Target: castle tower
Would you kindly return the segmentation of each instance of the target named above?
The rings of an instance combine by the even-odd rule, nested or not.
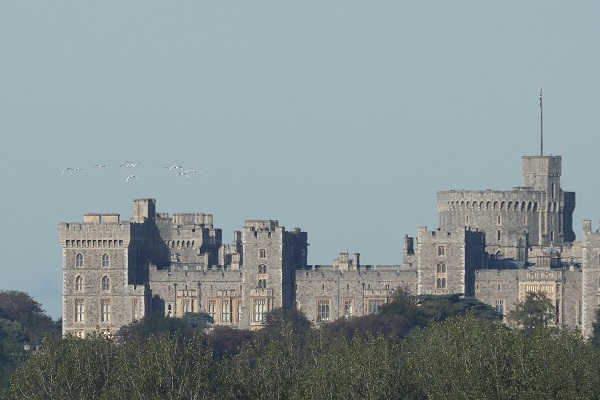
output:
[[[576,322],[581,328],[582,332],[585,337],[591,336],[592,332],[592,326],[596,318],[596,312],[600,303],[600,232],[591,230],[591,221],[586,219],[583,223],[582,252],[582,272],[581,299],[575,311],[577,316]]]
[[[485,235],[481,232],[472,231],[463,228],[453,231],[429,230],[425,227],[419,227],[416,254],[418,265],[418,294],[433,294],[437,295],[458,293],[473,296],[475,291],[475,270],[485,266],[484,248],[485,244]]]
[[[243,277],[244,281],[243,302],[246,312],[242,312],[249,320],[240,322],[240,327],[247,327],[254,328],[261,325],[265,314],[269,311],[276,308],[292,308],[294,301],[295,269],[306,267],[307,253],[307,237],[306,233],[297,228],[290,232],[286,231],[284,227],[278,226],[278,221],[270,220],[248,220],[245,224],[242,235],[243,249]]]
[[[130,265],[132,261],[131,240],[131,223],[121,222],[118,214],[105,214],[89,213],[84,215],[83,223],[59,223],[59,239],[63,254],[63,334],[70,334],[83,337],[87,334],[95,332],[111,334],[124,325],[132,322],[144,316],[146,310],[145,293],[145,286],[130,283]]]
[[[467,190],[438,192],[438,206],[441,230],[451,231],[465,227],[482,231],[486,233],[486,250],[492,259],[504,259],[527,260],[540,254],[551,245],[561,248],[563,244],[573,242],[575,237],[572,227],[572,217],[575,205],[575,193],[562,191],[560,184],[562,165],[560,156],[526,156],[522,158],[524,186],[516,187],[511,190]]]

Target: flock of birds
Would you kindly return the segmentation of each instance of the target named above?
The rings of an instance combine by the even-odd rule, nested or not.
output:
[[[195,173],[203,173],[194,169],[184,170],[182,166],[177,164],[170,166],[164,166],[163,168],[176,172],[178,176],[183,177],[189,178],[189,175]],[[81,168],[65,167],[62,171],[62,177],[67,173],[77,173],[81,172],[85,173],[85,169]],[[137,162],[127,161],[125,163],[120,165],[119,167],[130,168],[134,168],[141,163],[141,161]],[[133,179],[138,180],[137,176],[133,174],[130,174],[126,177],[125,182],[128,182]],[[92,168],[96,168],[103,169],[108,167],[102,164],[97,164]]]

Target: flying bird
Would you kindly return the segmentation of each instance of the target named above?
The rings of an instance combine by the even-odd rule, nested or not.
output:
[[[61,175],[65,176],[64,175],[64,173],[70,170],[73,171],[74,171],[74,169],[70,167],[65,167],[67,168],[64,168]]]
[[[140,163],[142,162],[136,162],[126,161],[126,164],[119,165],[121,166],[119,167],[124,167],[128,168],[130,167],[134,167]]]
[[[134,175],[130,175],[126,178],[126,182],[127,182],[131,179],[135,178],[137,180],[139,179]]]
[[[181,169],[183,168],[179,165],[175,165],[171,166],[164,166],[164,168],[165,168],[171,171],[171,170],[176,169]]]
[[[96,168],[106,168],[106,165],[103,165],[97,164],[93,167]]]

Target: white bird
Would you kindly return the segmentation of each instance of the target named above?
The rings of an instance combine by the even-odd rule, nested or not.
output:
[[[86,171],[82,168],[75,168],[75,171],[80,172],[84,172]]]
[[[119,165],[121,166],[119,167],[124,167],[128,168],[130,167],[134,167],[138,164],[142,162],[136,162],[126,161],[126,164]]]
[[[103,165],[97,164],[93,167],[96,168],[106,168],[106,165]]]
[[[131,179],[135,178],[137,180],[139,179],[134,175],[130,175],[126,178],[126,182],[128,182],[129,179]]]
[[[74,169],[70,167],[65,167],[67,168],[64,168],[61,175],[65,176],[64,175],[64,173],[70,170],[73,171],[74,171]]]
[[[184,172],[179,172],[178,175],[181,176],[189,177],[188,174],[188,172],[186,171],[182,171]]]
[[[174,169],[181,169],[183,168],[179,165],[174,165],[170,167],[166,166],[163,167],[170,170],[170,171]]]

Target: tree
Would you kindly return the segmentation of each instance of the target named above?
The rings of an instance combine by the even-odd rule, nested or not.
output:
[[[33,342],[34,346],[39,344],[45,335],[51,335],[55,337],[59,337],[61,333],[61,323],[53,321],[51,317],[46,314],[42,308],[40,303],[36,301],[27,293],[20,291],[10,290],[8,291],[0,290],[0,318],[10,321],[15,321],[19,323],[25,328],[26,336],[23,340],[26,342]]]
[[[69,336],[61,339],[51,338],[44,338],[40,350],[33,353],[20,365],[12,375],[10,387],[7,391],[7,398],[14,399],[95,399],[102,398],[107,393],[111,379],[111,372],[116,365],[115,348],[112,340],[101,335],[92,335],[85,339]]]
[[[252,333],[248,330],[244,330],[220,325],[216,325],[204,335],[208,343],[212,348],[213,356],[215,359],[220,360],[227,356],[233,356],[239,353],[243,344],[252,340]]]
[[[525,300],[517,304],[515,310],[512,310],[509,314],[509,319],[513,321],[518,327],[522,327],[527,334],[531,334],[537,327],[545,326],[554,319],[554,307],[551,301],[544,292],[527,292]]]
[[[454,317],[432,325],[409,337],[403,345],[400,357],[403,371],[409,374],[408,380],[416,386],[416,394],[426,398],[496,399],[583,399],[600,398],[600,353],[586,343],[579,332],[564,329],[560,331],[541,326],[530,334],[472,316]],[[420,396],[406,396],[412,398]]]
[[[181,318],[168,317],[160,313],[154,313],[148,315],[141,319],[130,324],[123,326],[115,335],[119,340],[126,341],[132,340],[136,338],[145,340],[152,336],[159,336],[164,334],[173,335],[178,332],[184,338],[188,338],[192,336],[196,333],[204,330],[215,321],[208,314],[202,313],[187,313]]]

